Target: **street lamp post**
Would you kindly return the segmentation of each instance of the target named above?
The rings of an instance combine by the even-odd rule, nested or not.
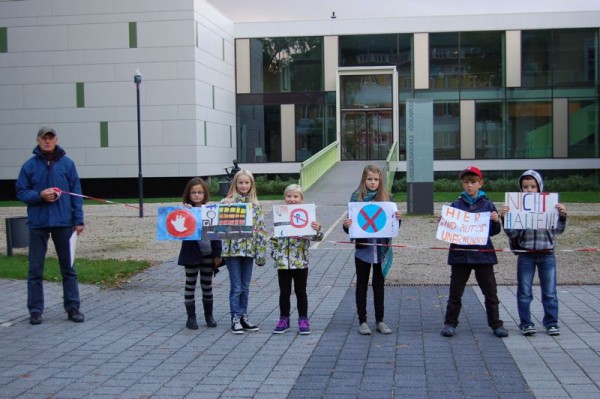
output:
[[[142,168],[141,145],[141,129],[140,106],[140,85],[142,81],[142,77],[138,70],[136,70],[136,74],[134,76],[134,81],[136,86],[137,104],[137,124],[138,146],[138,182],[139,204],[139,217],[143,219],[143,189]]]

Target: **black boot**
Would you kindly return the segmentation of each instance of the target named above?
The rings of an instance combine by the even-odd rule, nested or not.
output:
[[[186,310],[188,317],[186,324],[186,327],[193,330],[197,330],[198,329],[198,325],[196,320],[195,303],[191,302],[193,303],[185,303]]]
[[[212,328],[217,327],[217,323],[213,316],[213,303],[214,302],[210,301],[203,300],[203,304],[205,319],[207,326]]]

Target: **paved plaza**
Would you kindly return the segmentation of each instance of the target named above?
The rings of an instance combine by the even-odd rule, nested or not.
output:
[[[42,325],[33,326],[28,323],[25,281],[0,280],[0,398],[460,398],[600,398],[600,286],[559,286],[561,336],[552,337],[539,330],[536,336],[525,337],[518,331],[515,286],[500,286],[501,315],[511,335],[505,339],[496,338],[487,325],[479,287],[468,286],[463,299],[463,310],[455,338],[440,337],[448,286],[386,286],[386,321],[394,333],[359,336],[354,296],[353,246],[334,243],[347,238],[339,224],[345,210],[344,205],[319,200],[319,220],[328,227],[326,240],[311,248],[308,290],[311,335],[297,334],[295,305],[292,309],[292,329],[284,334],[271,334],[279,318],[277,274],[269,261],[265,267],[255,267],[250,294],[250,318],[261,327],[257,333],[231,334],[228,298],[229,283],[226,269],[217,275],[214,282],[216,328],[207,328],[200,317],[200,330],[185,329],[186,314],[183,304],[184,271],[171,260],[139,274],[118,290],[81,285],[82,308],[87,320],[79,325],[68,321],[62,306],[61,285],[46,282],[46,309]],[[537,286],[532,307],[534,315],[542,315]],[[372,295],[369,291],[369,321],[374,331]]]

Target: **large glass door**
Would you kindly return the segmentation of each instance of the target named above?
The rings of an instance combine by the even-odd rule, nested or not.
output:
[[[360,68],[338,68],[338,75],[339,99],[338,103],[340,154],[340,160],[385,160],[393,144],[397,133],[395,127],[397,115],[394,111],[397,100],[397,76],[395,68],[387,68],[364,67]]]
[[[385,160],[393,142],[393,116],[391,110],[370,110],[368,111],[342,111],[341,120],[342,139],[341,144],[342,149],[341,160]]]

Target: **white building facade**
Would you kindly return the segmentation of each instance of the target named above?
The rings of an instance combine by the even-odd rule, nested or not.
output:
[[[336,140],[340,144],[339,159],[384,159],[394,142],[398,153],[397,171],[405,171],[405,100],[411,98],[431,99],[434,103],[435,171],[459,170],[472,161],[485,170],[520,170],[532,167],[545,170],[594,171],[600,170],[599,54],[600,4],[595,1],[506,1],[492,6],[469,0],[456,5],[436,0],[419,2],[401,1],[362,2],[351,0],[287,2],[276,1],[202,0],[24,0],[0,2],[0,182],[14,182],[22,163],[30,156],[37,130],[42,124],[54,127],[69,156],[76,161],[82,179],[132,179],[138,176],[138,149],[135,71],[141,72],[141,147],[144,178],[160,179],[221,175],[233,158],[256,173],[299,173],[301,162]]]

